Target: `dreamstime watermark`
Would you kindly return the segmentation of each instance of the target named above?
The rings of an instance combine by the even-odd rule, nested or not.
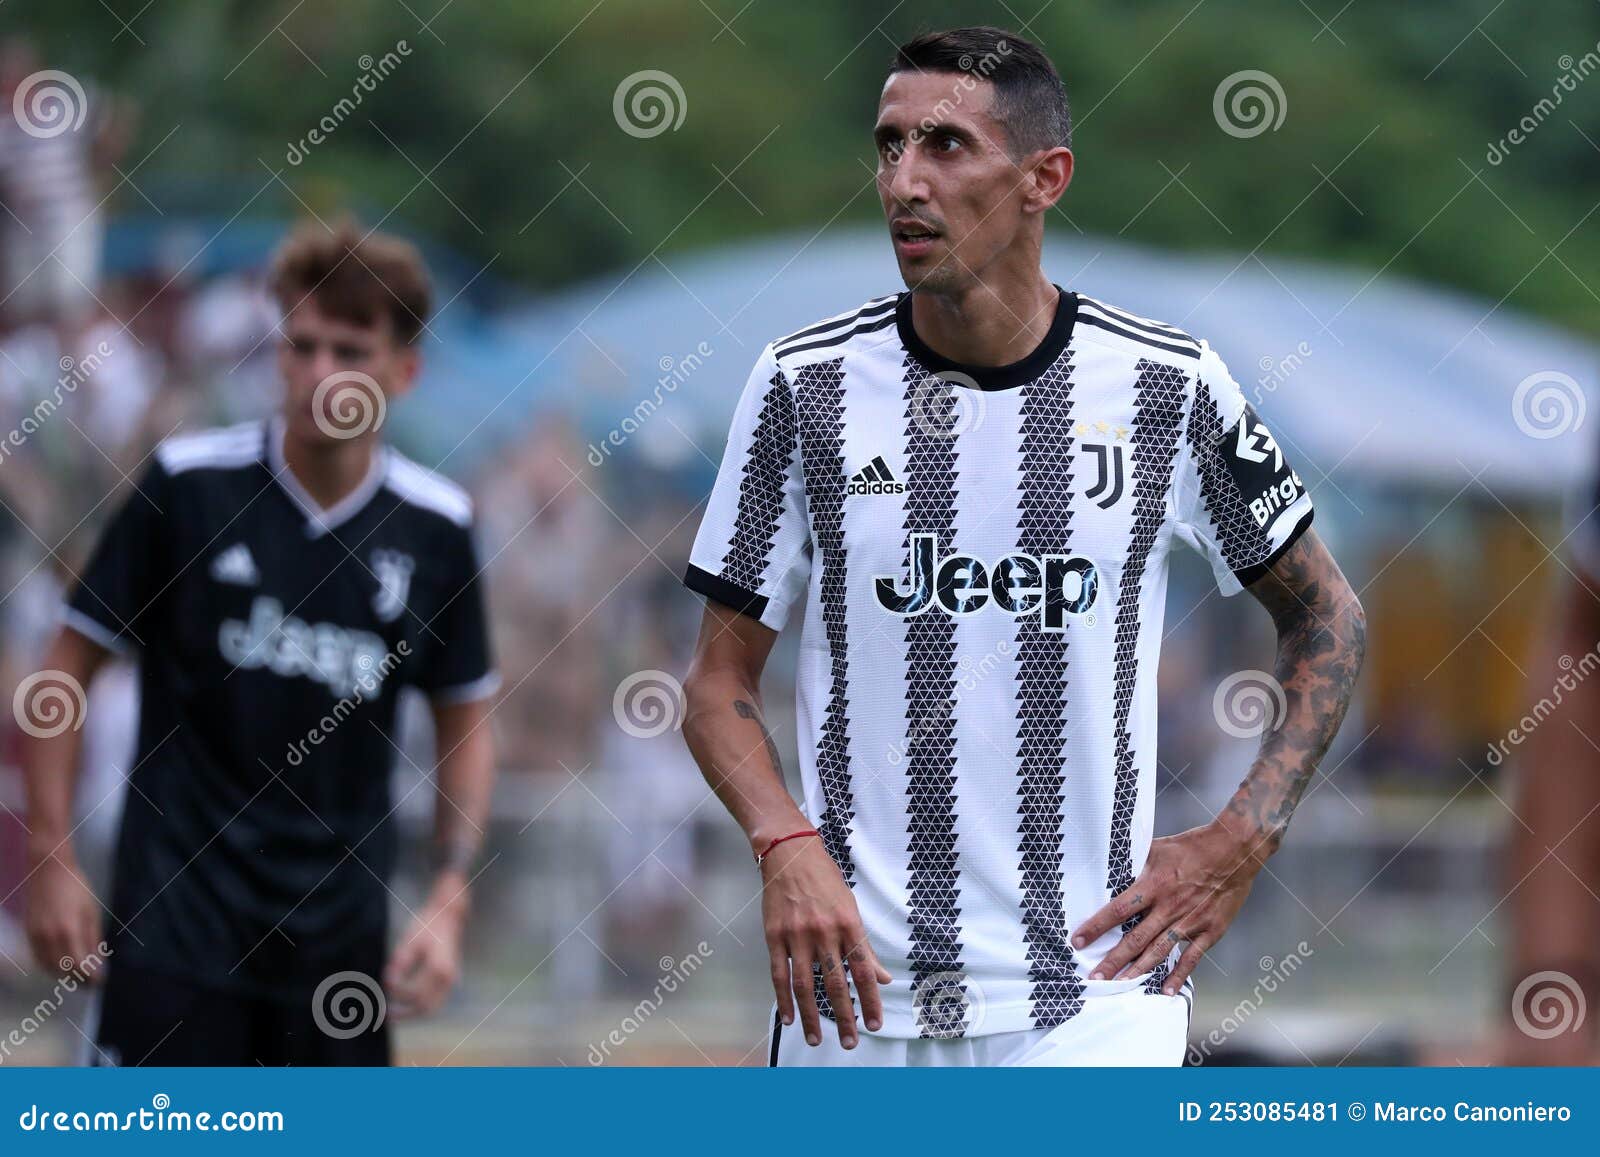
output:
[[[1518,384],[1512,397],[1512,416],[1519,430],[1531,438],[1546,440],[1580,429],[1586,413],[1586,394],[1582,387],[1573,377],[1560,371],[1546,370],[1529,375]]]
[[[649,69],[632,73],[621,81],[614,93],[613,112],[617,124],[626,133],[639,139],[649,139],[681,127],[687,115],[687,99],[683,87],[675,77],[664,71]]]
[[[317,385],[312,398],[313,418],[318,428],[327,436],[341,440],[349,440],[380,428],[386,415],[386,398],[383,390],[374,378],[360,371],[344,370],[330,375]]]
[[[1253,401],[1260,405],[1265,395],[1274,392],[1299,370],[1312,355],[1313,351],[1309,344],[1303,340],[1296,345],[1291,353],[1280,359],[1264,356],[1259,359],[1258,366],[1261,373],[1257,379]]]
[[[986,1015],[986,1000],[983,988],[962,970],[951,970],[929,974],[913,980],[911,990],[912,1007],[921,1035],[935,1039],[952,1039],[970,1035],[979,1035]]]
[[[980,80],[986,80],[1013,50],[1009,42],[1002,39],[996,42],[995,49],[976,59],[970,54],[962,54],[956,62],[958,72],[950,96],[942,98],[926,116],[911,130],[909,143],[917,143],[937,130],[964,101],[966,95],[976,89]]]
[[[1258,963],[1261,974],[1250,994],[1241,999],[1206,1036],[1190,1044],[1187,1061],[1190,1066],[1202,1066],[1216,1048],[1223,1046],[1265,1003],[1268,998],[1315,954],[1308,942],[1302,941],[1295,946],[1295,950],[1279,959],[1264,955]]]
[[[363,652],[353,662],[353,691],[340,699],[306,733],[304,737],[291,742],[286,751],[286,763],[297,768],[310,755],[310,748],[319,746],[360,706],[380,690],[384,682],[402,660],[412,655],[408,640],[399,640],[394,649],[375,660],[371,654]]]
[[[300,141],[288,143],[285,159],[290,166],[297,166],[305,160],[313,148],[326,142],[363,101],[365,96],[375,91],[379,84],[397,70],[402,60],[412,55],[412,49],[405,39],[396,41],[395,47],[376,59],[371,54],[363,54],[357,61],[361,74],[352,86],[350,96],[341,98]]]
[[[81,128],[87,118],[88,104],[84,88],[73,76],[65,72],[51,69],[35,72],[24,78],[13,92],[13,113],[19,127],[28,135],[41,139],[49,139]]]
[[[58,362],[60,373],[50,393],[39,399],[0,443],[0,464],[10,457],[14,451],[22,448],[27,442],[64,404],[68,396],[75,394],[79,387],[93,375],[113,352],[108,342],[101,340],[91,352],[78,359],[63,355]]]
[[[715,351],[707,341],[700,341],[690,353],[678,359],[664,354],[657,363],[661,374],[651,395],[639,400],[630,413],[598,443],[589,443],[587,458],[590,464],[598,468],[604,464],[614,449],[620,449],[664,403],[666,397],[672,394],[694,374]]]
[[[13,712],[16,723],[23,732],[37,739],[55,738],[69,730],[80,730],[83,724],[87,705],[85,690],[72,674],[56,669],[47,669],[29,675],[20,681],[13,695]]]
[[[92,953],[77,961],[63,956],[58,962],[61,975],[48,995],[42,998],[5,1037],[0,1038],[0,1065],[11,1058],[13,1049],[19,1049],[62,1008],[67,998],[89,982],[114,952],[106,942],[101,941]]]
[[[678,960],[664,955],[657,964],[662,974],[657,980],[651,992],[637,1003],[627,1016],[597,1044],[591,1043],[588,1053],[588,1061],[593,1066],[601,1065],[610,1058],[613,1049],[621,1047],[662,1007],[667,997],[672,995],[695,973],[699,970],[714,952],[711,946],[703,940],[696,945],[694,950]]]
[[[273,1110],[225,1110],[220,1112],[172,1110],[170,1095],[156,1092],[149,1107],[119,1113],[114,1111],[52,1110],[33,1103],[18,1116],[18,1124],[21,1131],[45,1133],[123,1132],[166,1133],[211,1132],[285,1132],[284,1113]]]
[[[951,719],[958,703],[957,697],[949,698],[949,712],[915,716],[905,734],[890,745],[887,755],[887,763],[891,766],[899,766],[913,745],[925,739],[943,740],[949,737],[951,730]],[[1009,640],[998,640],[995,647],[976,660],[969,655],[962,657],[958,664],[959,671],[958,686],[963,690],[972,691],[999,669],[1002,659],[1011,655],[1013,647]]]
[[[1575,60],[1571,54],[1564,54],[1558,58],[1557,65],[1562,71],[1551,88],[1551,95],[1540,99],[1504,137],[1489,143],[1486,154],[1486,161],[1496,167],[1505,160],[1513,148],[1524,143],[1563,102],[1565,94],[1574,92],[1580,83],[1600,67],[1600,41],[1595,47]]]
[[[365,1033],[378,1032],[387,1016],[387,1004],[380,982],[364,972],[350,970],[332,974],[319,983],[312,996],[312,1016],[317,1029],[333,1039],[348,1040]]]
[[[1515,988],[1512,995],[1512,1019],[1517,1028],[1527,1036],[1540,1040],[1548,1040],[1568,1032],[1577,1033],[1586,1019],[1586,1003],[1581,984],[1573,977],[1561,971],[1540,971],[1524,978]]]
[[[1251,738],[1279,728],[1285,720],[1287,709],[1286,695],[1283,687],[1271,673],[1254,669],[1248,669],[1230,675],[1219,684],[1214,694],[1213,707],[1214,718],[1221,729],[1234,738]]]
[[[973,377],[959,371],[944,370],[918,378],[912,385],[909,401],[909,417],[918,434],[931,439],[953,439],[982,426],[986,413],[986,395]]]
[[[1504,738],[1490,745],[1486,758],[1490,766],[1498,767],[1509,753],[1509,747],[1519,746],[1564,702],[1564,692],[1573,692],[1595,669],[1600,668],[1600,643],[1574,661],[1570,655],[1563,654],[1557,659],[1558,666],[1566,673],[1558,677],[1547,695],[1541,697],[1519,721],[1517,726],[1511,727]]]
[[[1251,69],[1236,72],[1223,79],[1215,91],[1213,101],[1214,118],[1221,129],[1230,135],[1244,139],[1255,137],[1270,130],[1275,131],[1283,124],[1287,113],[1287,99],[1283,87],[1275,77],[1264,71]]]
[[[648,669],[630,675],[619,684],[614,694],[613,713],[618,726],[629,736],[644,739],[654,738],[682,726],[686,708],[683,686],[672,674],[660,670]]]

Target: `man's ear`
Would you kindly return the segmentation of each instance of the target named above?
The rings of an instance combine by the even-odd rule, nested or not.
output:
[[[414,342],[402,346],[394,356],[394,371],[390,377],[389,394],[390,398],[399,398],[410,392],[415,385],[421,369],[421,354],[418,345]]]
[[[1043,151],[1032,163],[1029,171],[1030,187],[1024,208],[1031,212],[1046,212],[1060,200],[1070,183],[1074,170],[1074,157],[1071,151],[1063,146]]]

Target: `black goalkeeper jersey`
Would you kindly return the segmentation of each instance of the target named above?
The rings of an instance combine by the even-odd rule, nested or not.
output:
[[[117,853],[109,929],[115,958],[175,972],[202,983],[293,999],[334,972],[355,968],[376,977],[383,965],[394,842],[389,774],[398,752],[392,737],[399,689],[408,684],[436,699],[469,700],[494,692],[484,605],[471,535],[472,509],[465,491],[386,448],[377,449],[368,478],[334,508],[320,509],[284,465],[278,424],[250,424],[167,440],[109,527],[68,603],[67,625],[109,648],[137,651],[141,667],[140,733]]]

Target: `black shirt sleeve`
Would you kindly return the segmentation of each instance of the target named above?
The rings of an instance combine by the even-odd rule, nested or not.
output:
[[[484,586],[470,527],[452,528],[444,566],[447,576],[440,607],[423,633],[427,648],[427,661],[416,670],[414,684],[433,700],[443,702],[466,702],[487,697],[499,688],[499,678],[495,672],[490,647]]]
[[[175,490],[172,477],[154,458],[101,535],[91,558],[67,600],[66,625],[107,648],[127,653],[143,647],[172,576],[171,516]]]

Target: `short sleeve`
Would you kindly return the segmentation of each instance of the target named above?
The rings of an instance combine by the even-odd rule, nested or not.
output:
[[[421,634],[428,647],[428,661],[418,666],[415,685],[436,703],[465,703],[491,696],[500,686],[491,651],[484,584],[471,527],[453,527],[449,550],[443,562],[447,574],[441,606]]]
[[[812,550],[806,507],[794,394],[769,345],[755,366],[738,404],[716,480],[692,550],[684,582],[692,590],[762,622],[774,630],[781,630],[809,578]]]
[[[1222,594],[1232,596],[1259,579],[1312,523],[1313,508],[1306,486],[1263,421],[1246,399],[1219,356],[1203,341],[1195,389],[1181,441],[1175,492],[1178,536],[1207,558]]]
[[[126,654],[143,648],[162,596],[173,576],[170,526],[175,487],[172,479],[156,456],[149,465],[104,530],[83,572],[68,596],[64,614],[66,625],[106,648]]]

